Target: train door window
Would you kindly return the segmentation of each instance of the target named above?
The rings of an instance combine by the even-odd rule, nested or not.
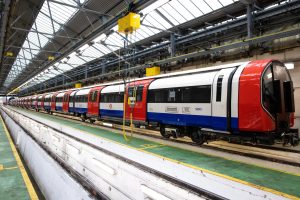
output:
[[[219,75],[219,76],[217,80],[217,87],[216,94],[217,92],[216,97],[216,101],[219,102],[221,101],[222,91],[222,87],[223,75]]]
[[[93,101],[93,93],[95,92],[92,91],[90,92],[89,93],[89,100],[92,101]]]
[[[141,86],[138,86],[136,90],[137,90],[136,93],[136,102],[138,102],[142,101],[143,94],[143,90],[144,86],[143,85],[139,85]]]
[[[274,115],[274,110],[275,110],[274,106],[276,103],[276,98],[274,93],[273,82],[273,75],[271,67],[273,66],[269,66],[267,70],[264,72],[262,84],[262,89],[263,93],[262,97],[263,105],[268,112]]]
[[[92,95],[92,102],[96,102],[97,101],[98,91],[94,91]]]
[[[128,96],[131,97],[136,97],[136,102],[138,102],[142,101],[143,94],[143,90],[144,86],[142,85],[138,85],[140,86],[133,87],[129,87],[128,90]]]

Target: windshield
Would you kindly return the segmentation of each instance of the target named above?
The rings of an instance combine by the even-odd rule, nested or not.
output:
[[[264,108],[274,117],[275,117],[276,112],[276,107],[278,99],[277,100],[276,95],[274,89],[274,80],[280,80],[281,84],[284,82],[292,80],[291,79],[289,73],[285,66],[282,63],[278,62],[273,62],[272,64],[268,66],[263,75],[262,82],[262,103]]]

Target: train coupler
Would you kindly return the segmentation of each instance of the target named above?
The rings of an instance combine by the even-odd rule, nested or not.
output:
[[[283,147],[284,146],[288,145],[295,146],[299,145],[299,136],[298,129],[290,129],[292,130],[288,133],[285,133],[285,132],[281,134],[282,139],[283,143]]]

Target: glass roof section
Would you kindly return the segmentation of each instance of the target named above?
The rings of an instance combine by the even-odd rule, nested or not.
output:
[[[161,32],[211,12],[222,7],[233,3],[238,0],[159,0],[141,11],[144,15],[141,19],[141,27],[134,33],[128,36],[129,43],[134,43],[142,40]],[[28,87],[37,84],[53,77],[58,74],[68,71],[75,67],[79,66],[117,50],[121,49],[124,45],[124,36],[117,32],[117,26],[115,26],[112,33],[108,35],[104,34],[100,35],[91,42],[89,42],[70,54],[68,56],[42,72],[21,86]],[[61,23],[65,23],[78,10],[66,11],[62,8],[57,8],[55,15],[57,19]],[[53,27],[49,24],[45,24],[39,30],[43,28],[43,32],[53,33]],[[20,60],[24,63],[27,61],[21,56],[25,56],[30,60],[35,56],[30,57],[30,53],[23,52],[27,55],[21,55]],[[32,43],[37,44],[37,33],[33,36],[27,36],[33,38]],[[60,15],[59,9],[61,9],[61,12],[66,12],[68,17],[62,18]],[[42,11],[47,14],[49,14],[47,5],[44,5]],[[43,44],[46,44],[50,39],[42,35],[43,39]],[[14,66],[22,66],[25,64],[19,64],[16,59]],[[54,29],[57,30],[62,27],[56,23]],[[44,16],[42,12],[38,15]],[[72,1],[65,0],[72,4]],[[24,45],[30,45],[25,42]],[[38,24],[38,20],[35,24]]]
[[[78,12],[78,9],[69,7],[46,0],[43,5],[33,25],[30,30],[22,47],[20,51],[4,84],[7,87],[18,75],[22,73],[22,70],[26,68],[26,66],[32,62],[40,62],[34,58],[40,51],[55,35],[63,26],[63,25],[69,21],[76,12]],[[70,5],[77,6],[76,2],[72,0],[60,0],[61,3],[65,3]],[[84,3],[86,0],[80,0],[79,3]]]

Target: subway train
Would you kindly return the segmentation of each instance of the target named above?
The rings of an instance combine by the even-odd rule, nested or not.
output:
[[[258,60],[252,61],[198,69],[130,80],[126,82],[119,82],[95,85],[78,89],[73,89],[13,99],[10,104],[27,108],[46,111],[50,113],[57,112],[79,116],[84,120],[94,121],[99,120],[122,122],[123,118],[126,123],[132,122],[137,126],[143,126],[159,129],[162,136],[166,138],[172,137],[176,138],[188,136],[196,143],[200,144],[216,138],[240,138],[241,140],[262,141],[273,144],[276,139],[281,139],[286,143],[297,145],[299,140],[298,130],[290,128],[294,125],[294,115],[295,109],[293,83],[289,73],[283,63],[275,60]]]

